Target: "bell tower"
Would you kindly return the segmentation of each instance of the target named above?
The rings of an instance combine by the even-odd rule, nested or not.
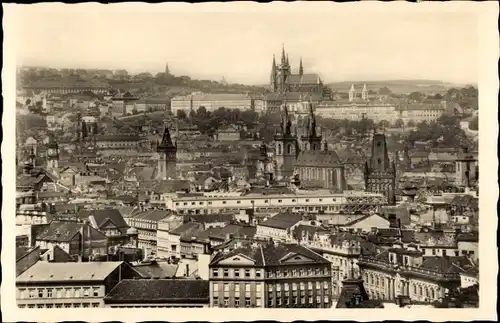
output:
[[[161,142],[157,145],[158,161],[157,176],[155,177],[159,180],[168,179],[175,179],[177,176],[176,163],[176,159],[177,147],[173,144],[171,136],[169,130],[166,125],[164,132]]]
[[[58,166],[59,158],[59,151],[58,144],[51,134],[50,138],[49,136],[49,141],[47,145],[47,168],[54,171],[58,169],[59,165]]]
[[[322,140],[322,136],[317,133],[317,126],[312,103],[310,99],[308,103],[309,109],[309,118],[308,123],[306,129],[306,135],[301,137],[301,139],[304,144],[304,150],[322,150],[321,144]]]
[[[299,150],[297,136],[291,133],[291,122],[288,113],[288,109],[286,103],[283,106],[281,127],[280,128],[280,132],[274,136],[275,148],[276,174],[278,178],[289,178],[293,176],[295,163]]]
[[[387,196],[388,202],[390,205],[395,203],[396,173],[395,163],[389,161],[385,134],[374,132],[372,142],[371,157],[365,164],[364,177],[365,175],[365,190],[369,192],[382,193]]]

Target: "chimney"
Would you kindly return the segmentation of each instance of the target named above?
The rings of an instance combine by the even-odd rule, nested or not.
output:
[[[185,276],[188,277],[189,277],[189,264],[186,264],[186,271]]]

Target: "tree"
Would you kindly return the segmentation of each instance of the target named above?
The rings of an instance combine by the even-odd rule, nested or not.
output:
[[[420,101],[424,100],[425,96],[423,93],[419,92],[413,92],[409,94],[408,98],[411,100],[412,100],[420,102]]]
[[[181,109],[179,109],[178,111],[177,109],[176,116],[179,120],[183,120],[187,119],[187,116],[185,111]]]
[[[390,127],[390,123],[386,120],[381,120],[378,125],[381,128],[388,128]]]
[[[394,123],[394,127],[396,128],[400,128],[404,127],[404,121],[401,119],[397,119]]]
[[[407,122],[408,127],[414,127],[415,126],[415,122],[413,120],[409,120],[408,124]]]

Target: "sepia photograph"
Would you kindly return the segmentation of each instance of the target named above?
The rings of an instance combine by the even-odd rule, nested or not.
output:
[[[497,90],[498,37],[496,27],[498,4],[462,3],[453,10],[453,3],[443,5],[375,3],[279,3],[126,5],[64,4],[6,5],[4,60],[2,76],[4,98],[3,187],[4,192],[2,270],[9,266],[9,285],[2,284],[2,306],[15,320],[47,313],[60,320],[70,317],[91,318],[89,313],[119,308],[124,321],[128,309],[142,319],[159,309],[184,313],[200,308],[221,310],[217,316],[199,314],[199,320],[223,319],[225,311],[247,308],[248,312],[232,312],[232,319],[248,319],[261,309],[285,310],[273,319],[291,320],[290,312],[307,319],[325,309],[329,320],[343,314],[335,309],[372,309],[382,318],[408,317],[409,312],[460,309],[458,320],[496,302],[495,276],[498,270],[494,242],[498,188],[496,184]],[[435,321],[452,317],[441,311],[441,316],[425,316]],[[357,310],[350,319],[369,320]]]

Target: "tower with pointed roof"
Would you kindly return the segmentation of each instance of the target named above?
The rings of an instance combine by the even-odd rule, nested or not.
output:
[[[171,75],[170,72],[168,62],[166,62],[165,67],[165,75],[167,76]]]
[[[272,65],[271,69],[270,80],[271,91],[273,92],[277,91],[278,87],[277,78],[278,77],[277,72],[276,60],[274,54],[273,57]]]
[[[368,100],[368,92],[366,84],[364,84],[362,92],[362,99],[366,101]]]
[[[301,142],[302,140],[304,150],[321,150],[322,136],[317,133],[317,127],[316,120],[313,109],[313,104],[309,99],[308,105],[309,111],[308,122],[306,127],[306,131],[305,135],[301,137]]]
[[[372,146],[370,159],[365,164],[364,176],[365,178],[365,190],[369,192],[382,193],[387,196],[389,204],[394,204],[395,202],[394,197],[396,185],[396,169],[394,161],[389,161],[388,152],[385,134],[374,131],[372,142]]]
[[[299,73],[300,77],[302,77],[304,73],[302,58],[300,58]]]
[[[157,173],[156,180],[175,179],[177,176],[177,167],[176,163],[177,159],[176,157],[177,149],[176,145],[172,141],[172,139],[167,125],[165,128],[161,142],[157,145],[158,161]]]
[[[297,157],[300,150],[298,146],[297,136],[291,132],[291,125],[292,125],[288,111],[287,103],[285,101],[282,111],[282,120],[281,122],[280,131],[274,136],[275,148],[276,177],[281,178],[289,178],[293,176],[295,163]]]
[[[57,170],[59,166],[58,161],[59,163],[59,149],[57,141],[56,141],[52,135],[49,137],[49,141],[47,145],[47,156],[46,154],[47,160],[47,168],[50,170]]]
[[[352,84],[350,89],[349,92],[349,101],[352,101],[350,102],[354,101],[355,97],[355,91],[354,84]]]

